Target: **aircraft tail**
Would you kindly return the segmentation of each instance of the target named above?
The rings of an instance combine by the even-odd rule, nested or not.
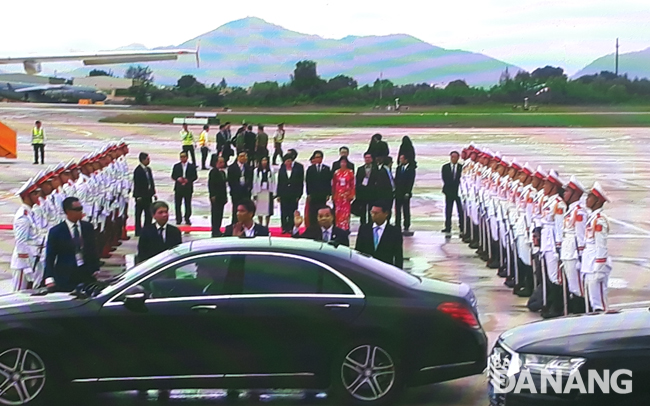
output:
[[[17,133],[13,130],[0,122],[0,157],[12,159],[17,159]]]

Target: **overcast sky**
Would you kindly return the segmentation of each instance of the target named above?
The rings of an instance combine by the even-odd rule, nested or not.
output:
[[[235,19],[254,16],[295,31],[337,39],[350,35],[381,35],[401,33],[409,34],[434,45],[450,49],[460,49],[483,53],[529,70],[549,64],[564,67],[571,75],[597,57],[614,52],[615,37],[620,37],[621,53],[641,50],[650,47],[650,0],[425,0],[419,1],[347,0],[204,0],[163,1],[139,0],[110,0],[98,2],[86,0],[41,0],[17,1],[1,0],[0,57],[22,54],[104,50],[139,42],[149,47],[176,45]]]

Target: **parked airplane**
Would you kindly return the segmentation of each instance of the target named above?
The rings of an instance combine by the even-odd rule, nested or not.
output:
[[[82,99],[88,99],[94,102],[103,101],[108,97],[93,87],[88,87],[60,84],[42,84],[15,82],[0,82],[0,99],[4,98],[12,100],[35,102],[59,102],[76,103]]]
[[[42,68],[41,63],[46,62],[82,61],[86,66],[112,64],[159,61],[168,60],[177,60],[179,55],[195,55],[198,67],[199,61],[198,47],[196,50],[180,49],[159,50],[131,51],[100,52],[92,54],[82,53],[74,53],[62,55],[41,56],[35,55],[20,57],[12,57],[0,58],[0,65],[5,64],[23,64],[24,69],[27,74],[36,74],[41,72]]]

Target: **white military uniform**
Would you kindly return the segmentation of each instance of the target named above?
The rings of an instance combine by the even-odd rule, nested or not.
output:
[[[584,206],[579,200],[570,205],[563,221],[563,234],[560,258],[562,262],[570,293],[576,296],[584,297],[583,284],[583,280],[581,274],[581,265],[585,244],[585,233],[587,221],[587,212]]]
[[[585,276],[585,284],[589,301],[593,310],[607,310],[607,285],[612,268],[611,259],[608,254],[607,242],[610,228],[608,219],[601,208],[592,212],[587,222],[585,233],[585,248],[583,256],[583,261],[582,272]]]
[[[33,219],[31,211],[31,207],[23,203],[16,212],[13,221],[13,229],[15,241],[15,245],[11,259],[10,267],[13,271],[12,284],[13,291],[18,291],[27,288],[28,282],[33,282],[36,287],[42,278],[42,272],[39,276],[35,274],[34,267],[36,259],[39,254],[39,246],[38,231]],[[27,258],[20,258],[26,254]]]
[[[555,284],[562,284],[561,277],[558,272],[559,266],[559,253],[562,242],[562,230],[566,205],[560,196],[556,194],[547,199],[546,203],[542,209],[541,218],[542,227],[541,234],[540,250],[544,256],[546,263],[548,276],[551,282]]]

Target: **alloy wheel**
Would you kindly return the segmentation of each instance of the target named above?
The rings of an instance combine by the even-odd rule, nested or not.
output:
[[[383,397],[389,393],[395,382],[396,372],[394,363],[390,355],[381,347],[369,345],[363,345],[355,348],[347,354],[341,368],[341,377],[343,385],[349,394],[357,400],[366,401],[375,401]]]
[[[23,405],[28,403],[35,399],[43,389],[46,380],[45,365],[43,361],[38,354],[31,350],[22,348],[14,348],[4,351],[0,356],[0,404],[7,405]]]

